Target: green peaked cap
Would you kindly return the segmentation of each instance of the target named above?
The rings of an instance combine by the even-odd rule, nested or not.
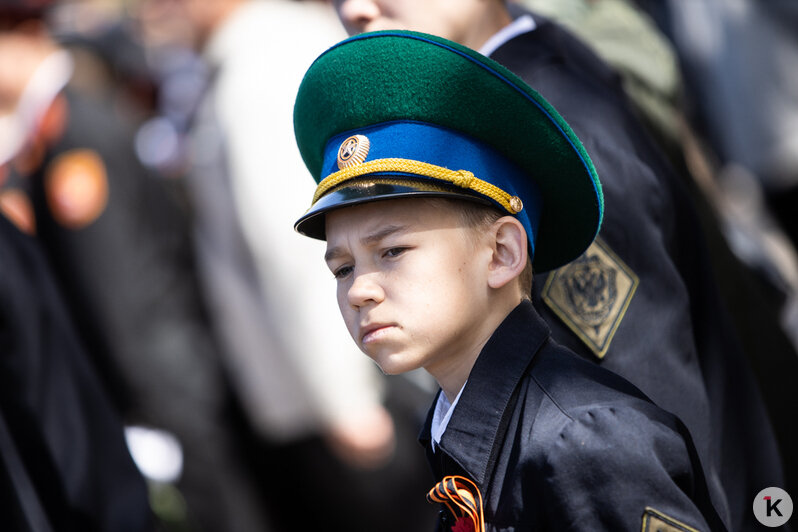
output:
[[[345,40],[327,50],[310,66],[299,89],[294,110],[295,135],[303,160],[318,184],[330,172],[323,168],[330,139],[360,128],[397,121],[411,121],[439,126],[460,133],[488,146],[520,169],[523,178],[535,181],[541,197],[539,220],[534,246],[533,266],[538,272],[554,269],[578,257],[595,238],[603,217],[603,197],[597,173],[584,147],[565,121],[550,104],[509,70],[492,60],[466,47],[436,36],[406,31],[383,31],[361,34]]]

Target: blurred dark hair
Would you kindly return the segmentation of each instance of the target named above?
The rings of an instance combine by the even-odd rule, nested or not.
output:
[[[47,11],[55,2],[55,0],[0,0],[0,29],[8,28],[26,20],[35,19],[43,19]]]

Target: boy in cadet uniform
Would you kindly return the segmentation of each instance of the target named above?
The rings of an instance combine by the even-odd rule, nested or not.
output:
[[[337,282],[338,303],[348,330],[361,349],[389,375],[424,367],[442,387],[420,435],[438,482],[427,497],[448,507],[441,512],[440,530],[726,530],[714,507],[691,436],[679,419],[657,407],[625,379],[584,360],[552,341],[548,328],[529,302],[532,272],[553,269],[579,256],[595,237],[603,216],[603,198],[597,174],[580,142],[554,108],[507,69],[461,45],[427,34],[396,31],[361,34],[329,49],[310,67],[300,88],[295,107],[295,133],[303,159],[319,185],[309,210],[295,224],[300,233],[327,241],[326,261]]]
[[[584,145],[602,181],[606,213],[599,236],[581,257],[558,269],[535,276],[532,301],[557,340],[581,356],[628,379],[661,407],[677,415],[687,426],[696,444],[708,482],[717,486],[713,499],[729,529],[760,530],[750,505],[759,490],[769,486],[790,487],[797,463],[796,427],[785,407],[794,393],[789,385],[798,359],[770,309],[765,306],[751,274],[728,250],[713,214],[701,207],[702,195],[688,193],[683,182],[648,135],[625,94],[618,75],[579,39],[552,21],[519,9],[508,0],[335,0],[339,16],[349,32],[407,28],[436,34],[477,50],[511,70],[556,108]]]

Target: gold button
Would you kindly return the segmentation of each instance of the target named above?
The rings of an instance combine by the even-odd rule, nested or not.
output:
[[[523,208],[523,203],[521,199],[517,196],[512,196],[509,201],[510,206],[515,213],[516,213],[520,212]]]

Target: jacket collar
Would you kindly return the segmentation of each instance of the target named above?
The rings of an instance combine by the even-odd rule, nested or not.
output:
[[[483,484],[491,464],[494,445],[502,440],[507,421],[512,410],[510,403],[517,386],[536,353],[549,337],[550,332],[529,301],[525,300],[510,313],[495,331],[479,355],[441,441],[440,448],[472,477],[479,484]],[[432,410],[418,440],[429,449]]]

